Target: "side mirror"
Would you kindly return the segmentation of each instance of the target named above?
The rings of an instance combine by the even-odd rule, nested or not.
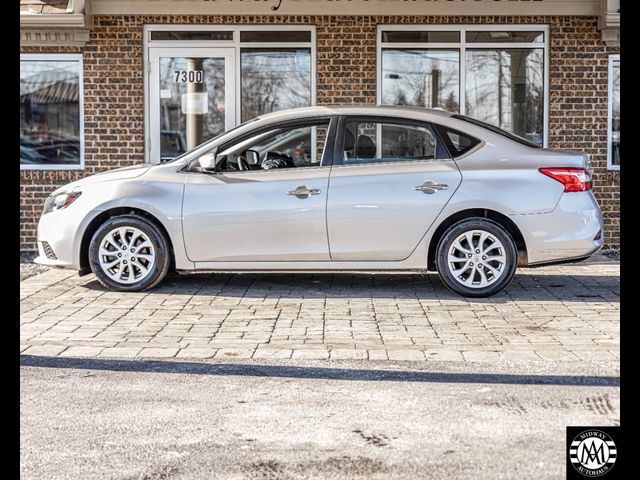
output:
[[[259,154],[257,151],[248,149],[244,153],[244,155],[249,165],[257,165],[259,162]]]
[[[198,162],[201,168],[206,171],[215,171],[216,165],[216,149],[214,151],[204,154],[198,158]]]

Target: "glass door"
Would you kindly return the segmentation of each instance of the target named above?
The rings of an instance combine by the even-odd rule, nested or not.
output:
[[[168,161],[209,139],[235,126],[234,61],[234,48],[198,48],[180,47],[178,48],[149,48],[149,107],[148,126],[149,137],[147,158],[152,163]]]

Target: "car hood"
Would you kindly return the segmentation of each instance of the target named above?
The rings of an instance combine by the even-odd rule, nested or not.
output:
[[[117,180],[129,179],[141,176],[151,168],[152,165],[144,164],[143,164],[120,168],[106,172],[93,175],[68,184],[55,191],[54,194],[66,191],[79,190],[89,185],[99,183]]]

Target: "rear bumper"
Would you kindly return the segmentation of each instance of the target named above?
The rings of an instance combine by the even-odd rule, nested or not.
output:
[[[511,217],[523,234],[527,248],[528,264],[532,266],[567,261],[576,261],[589,257],[603,247],[604,241],[603,225],[601,211],[591,191],[564,193],[553,212],[543,214],[517,215]]]
[[[588,259],[595,253],[599,250],[599,248],[592,253],[588,255],[579,257],[562,259],[560,260],[555,260],[543,262],[528,264],[527,267],[539,267],[553,265],[557,265],[578,263]]]

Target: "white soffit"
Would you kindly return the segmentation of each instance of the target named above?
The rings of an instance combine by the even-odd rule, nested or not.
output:
[[[242,15],[355,15],[567,15],[598,16],[601,11],[600,0],[363,0],[129,0],[92,0],[93,15],[167,14],[176,15],[198,14],[219,15]]]

